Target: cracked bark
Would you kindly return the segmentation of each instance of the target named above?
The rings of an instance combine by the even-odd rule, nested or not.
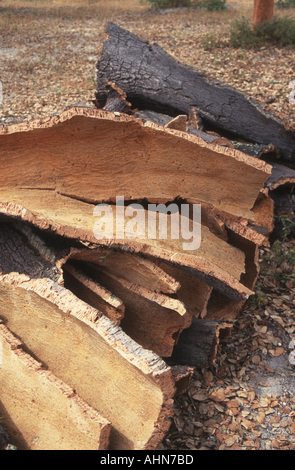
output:
[[[281,151],[283,157],[288,160],[295,160],[295,135],[294,130],[287,130],[281,120],[262,109],[262,106],[230,87],[204,78],[198,73],[180,64],[156,44],[150,44],[115,24],[110,22],[106,28],[107,38],[104,44],[102,55],[97,65],[97,88],[103,88],[107,80],[114,82],[127,94],[127,98],[133,106],[142,109],[151,109],[158,112],[167,112],[175,116],[184,113],[188,115],[194,107],[203,120],[217,128],[230,132],[253,143],[273,145]]]

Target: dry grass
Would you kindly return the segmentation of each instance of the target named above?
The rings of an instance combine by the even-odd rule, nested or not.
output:
[[[108,18],[112,16],[128,12],[131,13],[137,13],[147,11],[150,9],[151,5],[143,0],[63,0],[0,0],[0,7],[3,8],[12,10],[29,9],[40,10],[44,12],[49,11],[53,14],[57,11],[61,13],[66,9],[71,8],[71,13],[75,15],[75,10],[78,10],[78,15],[80,18],[82,13],[91,13],[98,14],[102,18]],[[236,7],[248,7],[252,8],[253,0],[227,0],[227,3]]]
[[[0,0],[0,6],[4,8],[10,7],[11,8],[28,8],[48,10],[54,10],[66,7],[77,8],[85,10],[99,10],[102,14],[107,15],[115,13],[120,13],[128,11],[132,11],[137,12],[147,10],[148,6],[140,3],[140,0],[85,0],[87,1],[79,0],[36,0],[38,1],[30,0]]]
[[[219,80],[232,86],[263,103],[270,100],[269,109],[283,119],[288,119],[290,123],[295,124],[295,108],[288,102],[289,91],[288,84],[294,77],[295,50],[269,48],[259,51],[232,50],[228,47],[218,49],[204,50],[203,42],[209,36],[217,36],[222,40],[227,40],[229,36],[229,26],[232,20],[243,15],[251,19],[253,7],[252,1],[244,0],[237,2],[228,0],[232,7],[223,12],[209,12],[197,10],[178,9],[163,13],[151,11],[150,6],[141,4],[140,0],[87,0],[82,4],[82,0],[0,0],[0,79],[3,84],[3,104],[0,108],[0,122],[16,118],[21,120],[47,116],[77,102],[90,103],[94,97],[95,83],[95,64],[101,55],[107,22],[111,20],[148,41],[157,43],[168,53],[184,64],[205,72],[209,78]],[[291,12],[276,10],[276,14],[289,16]]]

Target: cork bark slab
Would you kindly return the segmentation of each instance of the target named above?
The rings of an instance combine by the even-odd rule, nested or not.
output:
[[[250,290],[240,284],[239,280],[245,269],[245,257],[243,253],[212,234],[207,227],[202,226],[202,235],[200,249],[192,251],[183,251],[181,240],[149,240],[146,236],[145,240],[129,240],[127,236],[124,240],[108,239],[96,240],[93,231],[96,219],[93,215],[94,205],[63,196],[53,191],[45,190],[11,189],[0,189],[0,213],[19,219],[34,225],[45,231],[50,231],[69,238],[76,239],[93,244],[135,253],[139,253],[152,258],[159,258],[190,272],[211,286],[221,291],[226,295],[237,300],[243,300],[253,293]]]
[[[112,423],[112,429],[110,439],[110,449],[155,449],[171,425],[169,418],[173,415],[174,382],[171,370],[157,355],[144,349],[130,338],[115,324],[67,290],[48,279],[32,279],[23,274],[11,273],[0,277],[0,317],[6,325],[26,346],[36,358],[49,368],[51,372],[77,392],[80,397]]]
[[[115,324],[120,325],[121,321],[124,316],[125,311],[125,307],[121,299],[117,298],[114,294],[95,282],[79,269],[75,269],[71,264],[67,263],[64,266],[64,285],[80,299],[84,301],[102,313],[115,323]]]
[[[250,289],[254,289],[254,287],[258,277],[260,269],[259,260],[259,252],[258,245],[248,239],[229,229],[227,229],[228,235],[228,241],[234,246],[238,246],[245,253],[245,265],[246,269],[245,272],[241,277],[241,282]],[[213,289],[207,304],[206,319],[221,321],[233,321],[241,311],[246,301],[238,301],[228,298],[220,292]]]
[[[106,450],[109,444],[111,425],[109,421],[103,417],[76,394],[73,389],[55,376],[50,371],[42,369],[41,364],[23,350],[23,344],[0,322],[0,340],[2,351],[0,369],[0,411],[1,417],[19,450]]]
[[[180,288],[180,283],[162,269],[156,264],[150,260],[127,252],[123,252],[108,250],[107,248],[99,247],[100,248],[83,250],[73,249],[66,259],[69,260],[79,260],[84,262],[93,263],[102,267],[107,272],[135,284],[140,285],[151,291],[159,292],[169,294],[176,293]]]
[[[23,123],[0,127],[0,161],[1,165],[0,186],[41,189],[50,189],[77,199],[95,203],[113,201],[120,195],[124,196],[126,201],[131,200],[145,199],[155,202],[167,202],[179,197],[194,203],[204,202],[213,206],[220,211],[224,211],[235,216],[253,220],[255,216],[251,210],[261,188],[271,172],[271,167],[262,161],[246,155],[239,151],[207,143],[200,138],[174,129],[167,129],[150,122],[142,125],[142,121],[125,115],[117,116],[110,112],[92,109],[73,107],[60,115]]]
[[[155,262],[164,270],[178,281],[181,286],[176,295],[177,299],[183,302],[192,316],[197,318],[199,317],[204,318],[207,313],[207,305],[213,288],[201,280],[191,274],[159,260]]]
[[[126,280],[119,278],[104,271],[104,269],[95,265],[83,265],[83,268],[89,276],[124,301],[125,311],[124,317],[121,322],[122,329],[133,339],[145,348],[153,351],[160,356],[167,357],[171,356],[175,344],[182,331],[190,326],[192,320],[192,316],[184,304],[178,300],[169,297],[163,294],[152,292],[137,284],[133,284]]]

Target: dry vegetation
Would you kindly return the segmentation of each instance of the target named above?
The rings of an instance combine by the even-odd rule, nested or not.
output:
[[[83,2],[76,0],[11,1],[0,0],[0,78],[3,83],[3,104],[0,108],[0,120],[5,121],[30,119],[49,115],[77,102],[90,103],[94,97],[95,83],[95,65],[101,53],[107,21],[111,20],[151,42],[156,42],[177,59],[211,77],[227,83],[267,104],[272,111],[290,123],[295,124],[295,109],[288,101],[290,81],[295,79],[295,50],[286,48],[263,47],[257,52],[227,48],[206,51],[202,45],[211,33],[227,39],[231,20],[241,15],[252,16],[252,2],[230,2],[230,10],[219,13],[181,10],[156,13],[137,0],[90,0]],[[261,275],[258,285],[264,287],[262,301],[259,295],[237,323],[233,335],[222,344],[216,371],[198,371],[188,393],[179,398],[173,426],[162,447],[170,449],[222,448],[295,448],[295,431],[294,424],[295,404],[293,391],[294,371],[288,364],[287,345],[295,331],[294,313],[295,297],[294,282],[282,286],[279,282]],[[280,15],[295,16],[295,10],[275,12]]]
[[[2,111],[3,120],[18,119],[26,119],[48,115],[76,102],[90,102],[93,98],[95,74],[95,64],[100,56],[105,35],[104,31],[108,20],[114,21],[151,42],[156,42],[172,55],[180,61],[203,72],[209,76],[230,84],[249,95],[254,96],[263,103],[268,102],[271,110],[285,119],[295,122],[295,113],[288,100],[289,91],[288,84],[294,77],[295,49],[268,47],[258,51],[235,50],[228,47],[209,51],[204,49],[204,43],[211,42],[207,35],[219,35],[221,39],[228,37],[230,20],[242,15],[250,17],[252,13],[252,2],[229,3],[229,11],[212,13],[197,10],[189,11],[182,9],[177,11],[159,12],[152,11],[138,0],[110,1],[90,0],[82,5],[78,0],[34,1],[0,0],[0,17],[1,55],[0,78],[3,82],[4,100]],[[295,15],[294,9],[277,14]]]

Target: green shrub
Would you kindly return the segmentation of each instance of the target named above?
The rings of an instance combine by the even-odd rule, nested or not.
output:
[[[230,33],[229,45],[236,48],[258,48],[265,45],[290,46],[295,46],[295,18],[281,18],[275,17],[270,21],[265,22],[256,25],[255,29],[252,32],[252,23],[244,17],[241,18],[234,21],[231,26]]]
[[[276,2],[276,6],[281,9],[295,8],[295,0],[279,0]]]
[[[227,9],[226,2],[226,0],[204,0],[200,2],[202,7],[208,11],[219,11]]]
[[[192,6],[192,4],[191,0],[144,0],[147,2],[151,4],[156,8],[158,9],[161,8],[166,8],[185,7]]]
[[[295,215],[293,211],[291,211],[287,214],[282,214],[278,216],[275,217],[282,232],[282,236],[283,240],[285,240],[290,237],[291,234],[294,238],[295,232]]]
[[[258,289],[258,290],[255,294],[255,295],[250,296],[248,300],[247,301],[247,305],[256,307],[257,308],[265,306],[268,302],[268,295]]]

